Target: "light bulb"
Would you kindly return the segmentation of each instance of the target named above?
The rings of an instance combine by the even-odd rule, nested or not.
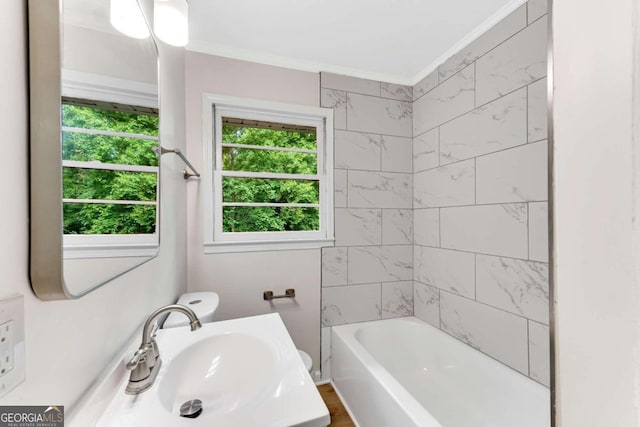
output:
[[[111,0],[110,5],[110,21],[114,28],[126,35],[133,38],[142,39],[149,37],[150,33],[141,10],[136,0]]]
[[[168,44],[175,46],[185,46],[188,42],[188,5],[186,0],[154,0],[154,32],[159,39]]]

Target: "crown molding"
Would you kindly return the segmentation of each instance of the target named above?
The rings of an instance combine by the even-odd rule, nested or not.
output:
[[[393,74],[381,73],[354,68],[293,58],[262,52],[228,46],[220,44],[205,42],[198,40],[191,40],[186,48],[190,51],[217,56],[224,57],[267,65],[315,73],[322,72],[327,72],[355,77],[365,79],[373,80],[406,85],[411,80],[409,76],[400,76]]]
[[[418,83],[454,55],[461,51],[518,8],[527,2],[527,0],[512,0],[488,18],[435,60],[412,78],[407,84],[412,86]]]

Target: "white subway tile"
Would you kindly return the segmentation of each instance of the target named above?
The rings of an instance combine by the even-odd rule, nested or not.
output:
[[[475,198],[475,170],[474,159],[456,163],[421,172],[414,175],[414,208],[423,208],[447,206],[457,206],[474,204]]]
[[[476,61],[476,105],[481,105],[526,85],[546,75],[547,39],[546,41],[547,27],[546,20],[540,20],[520,32]]]
[[[348,247],[348,281],[350,284],[412,280],[413,248],[411,245],[398,245],[396,246],[375,246],[353,247]]]
[[[528,201],[541,201],[547,199],[547,141],[541,141],[476,158],[476,197],[477,203],[502,203]]]
[[[388,136],[381,136],[382,160],[382,171],[412,173],[413,171],[413,160],[412,158],[413,150],[412,146],[413,142],[412,138]]]
[[[413,315],[413,281],[405,281],[403,282],[396,282],[382,283],[382,319],[400,317]]]
[[[347,125],[346,118],[347,120],[347,97],[346,92],[329,89],[321,89],[321,107],[334,108],[334,129],[346,129]]]
[[[346,170],[334,169],[334,187],[335,191],[334,196],[334,203],[335,207],[347,207],[347,174]]]
[[[322,286],[332,286],[347,285],[347,248],[341,247],[328,247],[322,249],[322,279],[321,277]]]
[[[413,118],[414,136],[418,136],[422,133],[446,122],[471,110],[474,108],[474,66],[471,65],[457,73],[445,82],[423,96],[414,103]]]
[[[415,101],[426,93],[435,88],[438,84],[438,73],[436,69],[424,78],[413,87],[413,100]]]
[[[367,284],[348,286],[342,286],[323,288],[322,293],[322,326],[326,327],[329,326],[373,320],[377,320],[381,318],[381,283],[374,283],[372,284]]]
[[[411,102],[413,99],[412,90],[412,86],[407,86],[389,83],[383,82],[381,84],[381,96],[385,98],[389,98],[399,100],[407,101]]]
[[[412,133],[411,125],[412,121],[412,103],[407,101],[401,101],[357,94],[347,93],[347,130],[398,136],[411,137]]]
[[[409,209],[384,209],[382,212],[382,245],[390,245],[413,244],[413,211]]]
[[[549,338],[549,327],[529,320],[529,352],[530,358],[529,373],[532,378],[549,387],[550,385],[550,361]]]
[[[526,259],[528,250],[527,239],[527,203],[515,203],[514,204],[486,205],[462,207],[442,208],[440,214],[441,238],[441,247],[479,253],[505,256]]]
[[[548,265],[544,263],[482,255],[476,255],[476,299],[487,304],[528,318],[548,325],[549,319],[549,302]]]
[[[436,247],[440,245],[440,240],[439,209],[414,209],[414,240],[417,245]]]
[[[528,141],[538,141],[543,139],[547,139],[548,103],[547,100],[547,79],[543,78],[528,86]]]
[[[530,0],[527,2],[528,12],[528,23],[530,24],[532,23],[547,13],[548,0]]]
[[[434,129],[424,133],[413,139],[413,173],[433,168],[439,166],[439,128]]]
[[[418,246],[414,246],[414,280],[448,291],[471,298],[475,297],[474,260],[475,254],[471,253]]]
[[[379,245],[383,242],[381,240],[382,230],[382,218],[381,211],[376,209],[335,208],[335,246]]]
[[[549,247],[548,240],[548,202],[533,202],[529,204],[529,259],[544,262],[548,262]]]
[[[445,164],[466,159],[520,145],[526,144],[527,120],[527,106],[526,87],[503,97],[447,123],[440,128],[440,163]]]
[[[494,26],[438,67],[440,80],[441,82],[460,70],[472,63],[478,58],[498,45],[522,29],[527,25],[526,12],[526,6],[523,5],[495,25]]]
[[[435,327],[440,328],[439,298],[439,289],[420,283],[414,282],[414,315],[419,318]]]
[[[335,167],[341,169],[356,169],[378,171],[381,169],[381,139],[380,135],[357,132],[353,132],[336,130],[334,143],[335,149]]]
[[[501,361],[511,367],[523,373],[528,375],[528,357],[527,320],[523,318],[447,292],[441,291],[440,296],[440,312],[442,329],[461,340],[483,352]]]
[[[348,207],[396,208],[412,208],[412,175],[399,173],[356,171],[348,171]]]

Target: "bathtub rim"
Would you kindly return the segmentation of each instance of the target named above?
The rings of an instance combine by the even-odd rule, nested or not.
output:
[[[467,346],[469,351],[474,351],[503,368],[518,376],[540,390],[546,392],[550,402],[552,397],[552,393],[550,388],[495,358],[469,345],[446,332],[415,316],[408,316],[396,318],[382,319],[332,326],[332,348],[333,346],[333,334],[336,334],[353,353],[356,358],[360,360],[376,381],[393,400],[398,405],[407,413],[409,418],[418,425],[422,423],[431,422],[441,426],[440,422],[385,368],[371,355],[358,339],[356,335],[357,331],[365,327],[382,322],[405,323],[420,327],[426,326],[440,335],[442,339],[448,340],[456,345]],[[333,374],[333,363],[332,366],[331,381],[337,391]],[[551,412],[549,425],[553,427],[553,412]]]
[[[434,418],[432,414],[401,384],[371,355],[357,339],[355,334],[357,330],[362,328],[363,326],[381,322],[396,321],[394,322],[403,321],[420,325],[429,324],[414,316],[409,317],[384,319],[349,324],[339,325],[332,327],[332,334],[336,334],[363,364],[377,382],[399,407],[403,409],[410,419],[417,425],[425,425],[423,424],[441,426],[440,422]],[[334,389],[339,390],[336,386],[332,371],[331,380],[334,385]]]

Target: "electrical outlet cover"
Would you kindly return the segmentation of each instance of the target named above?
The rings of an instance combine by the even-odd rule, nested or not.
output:
[[[3,325],[10,321],[10,332],[4,331],[3,334],[8,334],[10,346],[2,352],[8,351],[9,363],[6,363],[6,358],[2,361],[2,365],[6,370],[5,374],[0,376],[0,398],[25,380],[25,353],[24,308],[24,298],[21,294],[11,297],[0,299],[0,325]]]

